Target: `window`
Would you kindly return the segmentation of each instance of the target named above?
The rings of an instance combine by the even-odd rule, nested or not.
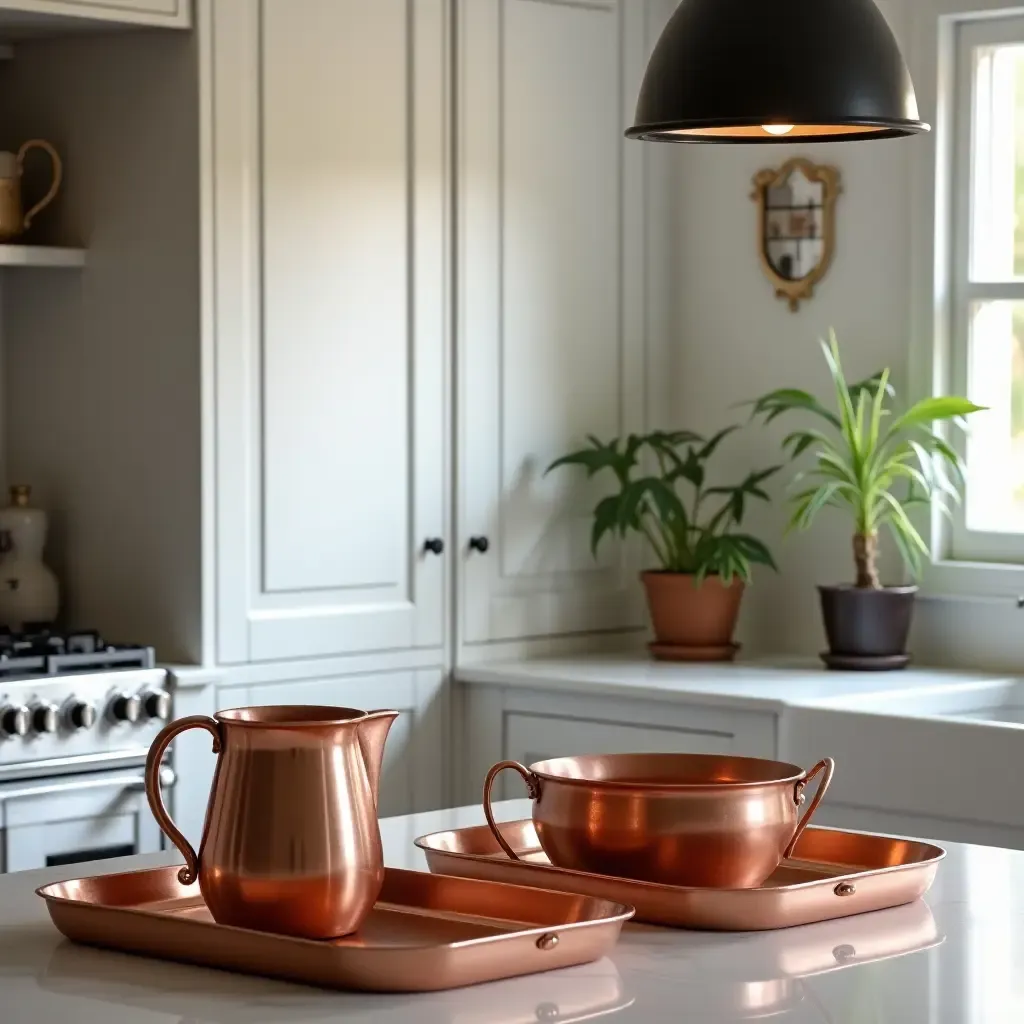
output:
[[[980,561],[1024,561],[1024,17],[959,23],[957,35],[953,154],[952,288],[949,382],[951,391],[965,394],[991,410],[972,419],[970,436],[952,439],[963,446],[968,472],[966,499],[950,531],[949,555],[954,559]]]

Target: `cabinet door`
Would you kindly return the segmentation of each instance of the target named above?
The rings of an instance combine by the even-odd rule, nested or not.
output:
[[[445,0],[217,0],[213,7],[212,135],[216,462],[216,538],[219,659],[227,663],[371,651],[438,647],[442,644],[445,557],[424,551],[424,540],[444,537],[446,344],[445,339]]]
[[[548,464],[594,434],[606,439],[644,427],[645,292],[643,147],[623,140],[645,56],[645,3],[637,0],[461,0],[458,56],[459,205],[458,274],[459,429],[460,639],[466,643],[603,630],[639,624],[635,575],[611,544],[595,563],[590,551],[591,512],[597,492],[569,470],[544,477]],[[472,537],[488,538],[486,554],[469,546]]]
[[[0,0],[0,24],[4,19],[4,11],[14,11],[28,15],[37,14],[46,16],[75,17],[138,25],[149,25],[180,28],[187,28],[191,23],[191,0]]]
[[[218,692],[218,706],[293,704],[346,706],[369,709],[386,708],[400,712],[388,736],[381,779],[378,812],[383,817],[435,809],[446,805],[447,739],[448,696],[441,669],[427,669],[390,672],[316,680],[298,680],[223,689]]]

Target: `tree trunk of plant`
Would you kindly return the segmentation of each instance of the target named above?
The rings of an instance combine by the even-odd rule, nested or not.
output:
[[[854,556],[857,573],[856,584],[857,588],[872,589],[881,589],[877,568],[878,540],[877,533],[864,534],[858,532],[853,535],[853,544]]]

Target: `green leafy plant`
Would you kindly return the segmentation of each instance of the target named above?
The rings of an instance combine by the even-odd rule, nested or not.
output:
[[[782,447],[794,460],[808,450],[813,452],[814,467],[796,475],[789,529],[807,529],[826,506],[838,507],[852,515],[854,522],[853,547],[857,588],[881,589],[877,567],[879,530],[887,526],[904,561],[915,577],[920,573],[922,557],[929,549],[907,512],[908,506],[933,504],[948,514],[950,501],[959,503],[964,480],[963,463],[959,453],[933,430],[937,421],[953,421],[963,426],[964,417],[983,409],[963,397],[950,396],[926,398],[895,417],[886,402],[895,396],[887,370],[851,386],[844,377],[835,332],[830,332],[829,341],[821,344],[835,391],[837,410],[835,414],[807,392],[791,388],[773,391],[753,402],[753,415],[768,423],[790,412],[807,413],[821,421],[826,429],[806,428],[786,435]]]
[[[591,435],[587,447],[558,459],[548,468],[548,472],[563,466],[583,467],[589,479],[602,472],[615,477],[617,492],[602,499],[595,508],[591,544],[594,554],[605,536],[638,533],[647,538],[663,571],[694,575],[697,585],[708,575],[718,575],[727,586],[737,577],[749,583],[753,563],[776,568],[769,550],[759,539],[739,531],[749,500],[770,500],[761,485],[782,467],[776,466],[749,474],[741,483],[731,486],[706,486],[707,465],[723,440],[739,428],[731,425],[708,438],[691,431],[659,432],[614,439],[606,443]],[[680,493],[681,487],[689,491],[686,501]]]

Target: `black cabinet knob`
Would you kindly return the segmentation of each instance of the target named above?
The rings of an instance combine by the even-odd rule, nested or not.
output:
[[[469,548],[482,554],[485,554],[489,549],[489,539],[485,536],[475,536],[470,538],[469,543]]]
[[[440,556],[444,550],[444,541],[440,538],[432,538],[424,541],[424,551]]]

